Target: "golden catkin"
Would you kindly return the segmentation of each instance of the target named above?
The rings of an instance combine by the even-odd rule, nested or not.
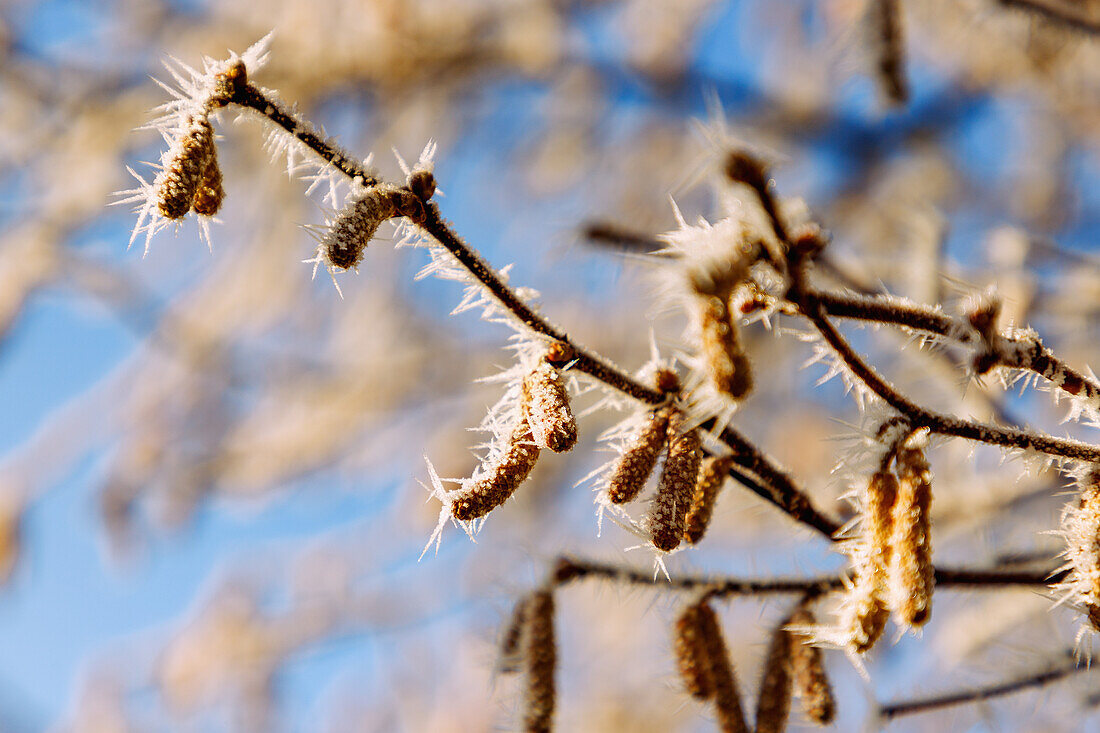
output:
[[[677,618],[674,625],[674,649],[681,678],[689,694],[698,699],[710,699],[714,694],[714,686],[707,647],[705,642],[701,616],[702,612],[700,604],[693,604],[686,607]]]
[[[850,648],[860,655],[869,651],[883,634],[889,617],[889,610],[883,598],[879,580],[872,574],[861,568],[856,571],[855,583],[848,591],[841,606],[839,625]]]
[[[555,677],[557,651],[554,628],[554,599],[550,590],[536,590],[530,594],[525,605],[525,617],[522,648],[523,652],[523,666],[525,677],[524,730],[530,733],[548,733],[552,728],[552,719],[556,700]]]
[[[696,299],[701,339],[701,354],[709,380],[717,392],[734,400],[741,400],[751,391],[753,384],[751,365],[741,343],[738,325],[731,317],[726,299],[715,296],[703,296]]]
[[[179,219],[186,215],[191,208],[193,199],[215,150],[214,131],[208,119],[202,115],[194,115],[188,118],[187,124],[173,147],[169,160],[154,182],[159,214],[168,219]]]
[[[903,626],[921,626],[929,620],[934,582],[931,541],[931,475],[929,465],[921,448],[905,446],[898,450],[896,460],[899,483],[898,496],[893,509],[893,528],[888,575],[888,604],[897,622]]]
[[[797,632],[792,632],[791,669],[795,694],[800,698],[802,709],[807,718],[818,725],[829,725],[835,720],[836,706],[831,686],[826,675],[821,649],[808,643],[809,638]],[[812,612],[804,608],[800,608],[793,613],[789,620],[790,625],[796,627],[814,627],[817,622]]]
[[[657,491],[652,501],[646,520],[652,543],[659,551],[670,552],[679,545],[684,535],[685,521],[695,491],[702,455],[700,439],[695,428],[685,430],[685,416],[676,410],[670,417],[668,425],[668,443],[666,459],[661,473]]]
[[[734,671],[716,614],[708,604],[700,604],[699,609],[699,626],[704,648],[710,663],[711,677],[714,688],[714,701],[720,730],[724,733],[748,733]]]
[[[211,153],[209,160],[192,199],[192,208],[197,214],[205,216],[213,216],[218,212],[225,197],[225,192],[223,188],[222,174],[219,167],[215,148]]]
[[[873,572],[880,587],[885,588],[885,580],[890,557],[893,521],[893,508],[897,498],[898,488],[897,478],[892,472],[881,470],[872,475],[865,494],[862,532],[869,563],[866,571]]]
[[[570,407],[568,395],[559,371],[544,359],[540,359],[537,365],[525,378],[522,385],[524,410],[536,443],[541,448],[547,448],[558,453],[570,451],[577,443],[577,425]]]
[[[379,185],[373,187],[341,210],[322,238],[321,249],[326,261],[335,267],[346,270],[357,265],[361,260],[365,249],[383,222],[398,215],[397,189],[388,185]]]
[[[733,460],[727,456],[719,457],[709,456],[703,459],[699,477],[685,522],[684,539],[693,545],[699,542],[704,536],[712,517],[717,496],[728,478],[728,472]]]
[[[505,450],[495,463],[487,469],[483,477],[473,480],[452,500],[451,514],[454,518],[463,521],[479,518],[504,503],[527,477],[538,459],[540,450],[535,443],[526,419],[521,413]]]
[[[791,632],[786,629],[791,619],[784,619],[775,630],[769,644],[757,705],[755,723],[755,733],[781,733],[786,727],[789,716],[792,691],[792,676],[791,657],[794,640]]]
[[[523,651],[521,646],[529,597],[525,595],[516,601],[509,619],[501,637],[499,649],[498,670],[502,673],[512,673],[520,671],[523,657]]]
[[[1070,591],[1070,599],[1083,608],[1090,624],[1094,630],[1100,631],[1100,468],[1092,468],[1078,482],[1080,492],[1077,500],[1066,509],[1062,519],[1062,533],[1068,543],[1064,554],[1071,572],[1063,586]]]
[[[644,487],[667,440],[668,432],[669,413],[667,409],[660,409],[651,413],[646,421],[633,437],[621,456],[612,473],[608,486],[608,497],[611,503],[618,504],[626,503],[635,499]]]

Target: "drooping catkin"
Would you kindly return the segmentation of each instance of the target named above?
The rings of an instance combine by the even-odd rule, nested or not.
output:
[[[156,178],[154,185],[159,213],[167,219],[180,219],[191,210],[193,199],[215,150],[214,129],[205,115],[191,115],[174,145],[167,162]]]
[[[686,607],[677,618],[674,625],[674,649],[680,675],[689,694],[698,699],[708,699],[713,697],[715,691],[711,668],[711,664],[703,626],[701,604],[693,604]]]
[[[786,727],[789,715],[792,691],[792,648],[794,640],[791,632],[786,629],[791,620],[787,618],[780,622],[773,634],[769,644],[757,705],[755,724],[755,733],[781,733]]]
[[[699,627],[707,657],[710,663],[711,678],[714,688],[714,701],[720,730],[724,733],[748,733],[734,671],[717,617],[712,608],[705,603],[700,605]]]
[[[728,472],[732,463],[732,458],[728,456],[709,456],[703,459],[699,477],[685,522],[684,539],[693,545],[701,541],[710,523],[718,494],[728,478]]]
[[[222,174],[219,166],[215,147],[212,151],[192,200],[192,208],[198,214],[205,216],[213,216],[218,212],[225,197],[225,192],[223,187]]]
[[[540,359],[538,363],[523,381],[523,402],[526,416],[536,443],[541,448],[547,448],[558,453],[570,451],[577,442],[577,424],[570,407],[568,395],[559,371],[544,359]]]
[[[321,242],[321,252],[326,262],[340,269],[348,269],[357,265],[361,260],[365,249],[383,222],[398,215],[396,189],[388,185],[379,185],[373,187],[343,208],[327,230]]]
[[[484,475],[470,480],[452,500],[451,511],[453,517],[461,522],[479,518],[504,503],[527,477],[538,459],[541,450],[536,444],[522,410],[504,451],[496,461],[484,471]]]
[[[525,678],[524,729],[530,733],[548,733],[551,729],[556,698],[555,677],[557,653],[554,626],[554,598],[549,590],[541,589],[531,592],[525,605],[525,619],[523,637],[523,666]]]
[[[529,600],[529,596],[524,596],[516,601],[511,614],[500,639],[498,664],[497,668],[500,673],[507,674],[520,671],[523,659],[522,642]]]
[[[751,391],[753,384],[750,362],[741,343],[738,324],[731,318],[727,299],[710,295],[696,298],[701,341],[700,350],[709,380],[717,392],[733,400],[741,400]]]
[[[656,493],[652,501],[646,520],[652,543],[659,551],[670,552],[679,545],[684,535],[685,521],[695,491],[702,455],[700,439],[695,428],[685,429],[685,416],[680,411],[673,411],[669,419],[667,454]]]
[[[878,580],[873,574],[857,569],[855,581],[846,594],[839,612],[839,625],[844,644],[858,654],[864,654],[871,650],[884,631],[889,617],[889,610],[884,599]]]
[[[898,450],[896,458],[899,490],[892,514],[893,526],[889,563],[887,601],[896,621],[903,627],[924,625],[930,617],[934,575],[932,561],[930,505],[932,496],[930,468],[921,447],[906,445]]]
[[[610,503],[621,504],[634,500],[644,487],[668,438],[669,410],[662,408],[652,412],[630,441],[615,467],[609,480],[607,492]]]
[[[1064,554],[1071,572],[1063,586],[1070,591],[1072,601],[1083,608],[1093,630],[1100,631],[1100,467],[1093,467],[1078,480],[1080,493],[1076,501],[1068,506],[1062,518],[1062,533],[1068,545]]]
[[[802,709],[807,718],[819,725],[830,725],[835,718],[836,706],[831,686],[826,675],[821,649],[808,643],[810,638],[798,632],[792,632],[791,669],[795,694],[800,698]],[[799,608],[790,616],[789,626],[807,628],[816,626],[816,619],[809,609]]]

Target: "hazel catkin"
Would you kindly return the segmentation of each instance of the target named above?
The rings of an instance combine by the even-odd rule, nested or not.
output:
[[[702,460],[702,465],[689,510],[685,520],[684,539],[693,545],[697,543],[703,538],[711,520],[718,494],[728,478],[728,472],[732,463],[732,458],[727,456],[718,457],[708,456]]]
[[[774,631],[768,648],[762,681],[758,698],[755,725],[755,733],[781,733],[786,727],[789,716],[792,691],[792,672],[791,661],[793,641],[792,633],[786,628],[791,620],[785,618]]]
[[[326,262],[337,268],[345,270],[356,266],[362,260],[363,252],[383,222],[398,215],[397,189],[388,185],[379,185],[373,187],[343,208],[326,231],[321,243],[321,251]]]
[[[208,162],[192,199],[192,208],[197,214],[205,216],[213,216],[218,212],[225,197],[225,192],[223,188],[222,174],[218,163],[216,149],[212,151]]]
[[[548,733],[552,728],[552,721],[556,699],[555,677],[557,653],[554,626],[554,598],[549,590],[541,589],[531,592],[525,605],[525,617],[522,648],[523,652],[523,669],[525,678],[524,717],[524,730],[530,733]]]
[[[718,393],[736,401],[744,398],[752,391],[753,381],[750,362],[741,343],[738,324],[731,318],[727,300],[716,296],[701,296],[696,299],[701,340],[700,351],[709,381]]]
[[[791,661],[791,672],[795,693],[800,698],[802,709],[807,718],[818,725],[830,725],[835,718],[836,706],[831,685],[826,675],[821,649],[808,643],[810,639],[799,632],[792,632]],[[798,608],[789,619],[790,626],[807,628],[816,626],[816,620],[812,612],[805,608]]]
[[[610,502],[614,504],[626,503],[635,499],[644,487],[666,442],[668,435],[669,411],[666,407],[652,412],[631,439],[612,472],[607,491]]]
[[[734,671],[716,614],[708,604],[700,604],[700,630],[707,656],[710,662],[711,677],[714,687],[714,700],[719,728],[724,733],[748,733]]]
[[[685,428],[686,417],[680,411],[674,411],[670,416],[668,427],[668,443],[666,459],[661,473],[657,491],[652,501],[646,521],[654,547],[663,552],[669,552],[678,547],[684,535],[685,521],[695,491],[702,454],[700,439],[695,428]]]
[[[693,604],[686,607],[677,618],[674,624],[674,650],[680,675],[689,694],[698,699],[709,699],[715,694],[707,647],[705,643],[700,604]]]
[[[168,219],[180,219],[191,210],[193,199],[215,150],[214,131],[207,117],[203,115],[191,115],[169,155],[168,161],[158,175],[154,183],[159,214]]]
[[[524,411],[536,444],[541,448],[547,448],[558,453],[570,451],[577,442],[577,424],[570,407],[568,395],[559,371],[545,359],[540,359],[532,371],[524,378],[522,386]]]
[[[451,512],[455,519],[465,521],[480,518],[505,502],[529,475],[539,457],[540,449],[535,443],[529,426],[522,411],[503,452],[495,462],[484,471],[484,475],[470,480],[452,501]]]
[[[931,475],[929,465],[921,448],[907,445],[899,449],[896,459],[898,475],[898,495],[892,513],[893,523],[888,575],[888,604],[897,622],[904,627],[924,625],[930,616],[934,576],[931,542]]]

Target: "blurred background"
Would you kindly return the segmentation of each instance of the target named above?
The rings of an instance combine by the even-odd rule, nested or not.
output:
[[[133,214],[108,204],[165,146],[155,131],[136,131],[168,97],[149,77],[169,80],[161,61],[227,57],[274,30],[269,64],[255,77],[393,180],[400,172],[392,148],[411,160],[435,138],[442,213],[497,268],[512,263],[511,282],[540,290],[543,311],[577,338],[634,371],[648,359],[651,334],[666,355],[683,349],[684,315],[656,304],[652,236],[676,227],[670,195],[688,218],[724,216],[716,160],[741,140],[769,154],[780,193],[801,197],[834,237],[822,282],[952,304],[962,295],[996,284],[1013,323],[1033,326],[1075,367],[1097,363],[1100,299],[1100,42],[1096,33],[988,0],[902,0],[901,77],[885,75],[880,3],[861,0],[385,0],[1,1],[0,11],[0,405],[0,731],[488,731],[516,727],[517,682],[494,674],[497,627],[561,552],[649,568],[633,537],[610,525],[597,537],[591,486],[575,484],[609,457],[597,436],[624,415],[601,410],[581,419],[579,449],[541,462],[532,480],[489,519],[475,544],[450,527],[439,552],[418,559],[439,512],[423,488],[426,454],[444,476],[470,476],[477,426],[500,386],[473,382],[510,364],[506,330],[468,315],[447,317],[462,295],[455,283],[413,279],[428,255],[374,241],[358,273],[341,277],[342,300],[326,277],[310,278],[314,242],[300,225],[322,223],[327,205],[267,152],[262,121],[226,110],[216,126],[227,197],[208,252],[193,221],[128,251]],[[559,593],[559,731],[713,731],[711,714],[683,695],[668,648],[674,595],[586,582]],[[991,683],[1039,669],[1073,647],[1077,617],[1033,590],[941,594],[925,636],[877,647],[865,683],[841,654],[826,655],[839,703],[838,730],[859,730],[878,701]],[[941,444],[933,453],[937,563],[985,567],[1002,562],[1055,562],[1064,478],[965,444]],[[826,513],[847,517],[846,485],[831,474],[860,415],[836,380],[815,389],[822,367],[803,368],[811,347],[756,324],[746,330],[759,387],[733,421],[795,474]],[[752,494],[729,487],[703,545],[668,559],[670,571],[762,576],[840,571],[845,558]],[[968,383],[953,351],[922,352],[903,335],[866,329],[852,334],[885,372],[929,406],[985,419],[998,415],[1096,442],[1095,429],[1069,423],[1049,395]],[[892,730],[1100,730],[1094,678],[1084,673],[1043,691],[894,722]],[[746,701],[753,700],[771,627],[789,610],[789,598],[720,603]],[[1061,0],[1082,18],[1100,19],[1096,1]]]

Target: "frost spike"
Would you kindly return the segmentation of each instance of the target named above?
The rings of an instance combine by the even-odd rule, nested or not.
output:
[[[549,590],[541,589],[531,592],[526,603],[523,643],[525,686],[524,713],[524,729],[530,733],[548,733],[552,728],[552,720],[556,698],[555,680],[556,660],[556,645],[554,629],[554,598]]]
[[[487,471],[487,475],[470,480],[452,501],[451,509],[452,515],[456,520],[465,521],[480,518],[505,502],[528,476],[539,456],[540,451],[534,440],[526,419],[521,413],[504,453]]]
[[[700,439],[695,429],[684,430],[685,416],[676,410],[670,417],[668,425],[668,448],[656,495],[654,497],[646,520],[654,546],[661,551],[670,552],[679,545],[684,534],[686,516],[690,508],[699,474],[699,470],[702,454]]]
[[[524,411],[537,445],[541,448],[547,448],[558,453],[570,451],[577,442],[577,425],[570,408],[569,399],[559,371],[544,359],[540,359],[537,365],[525,378],[522,385]]]
[[[898,497],[892,512],[893,522],[888,578],[888,604],[897,622],[904,627],[924,625],[930,616],[934,576],[932,561],[930,507],[932,495],[929,465],[921,448],[906,446],[899,449],[896,459],[899,483]]]
[[[650,413],[647,421],[632,438],[615,468],[608,485],[608,496],[612,504],[626,503],[635,499],[644,487],[667,440],[669,413],[667,409],[660,409]]]
[[[719,492],[726,482],[732,461],[729,456],[719,457],[709,456],[703,459],[702,466],[689,511],[685,521],[684,539],[693,545],[698,543],[704,536],[713,515],[714,506]]]
[[[819,725],[830,725],[835,719],[836,707],[832,689],[825,672],[821,649],[808,643],[810,639],[802,634],[792,631],[791,670],[795,691],[800,699],[803,711],[807,718]],[[818,625],[812,611],[805,608],[798,608],[788,621],[791,626],[808,628]]]

